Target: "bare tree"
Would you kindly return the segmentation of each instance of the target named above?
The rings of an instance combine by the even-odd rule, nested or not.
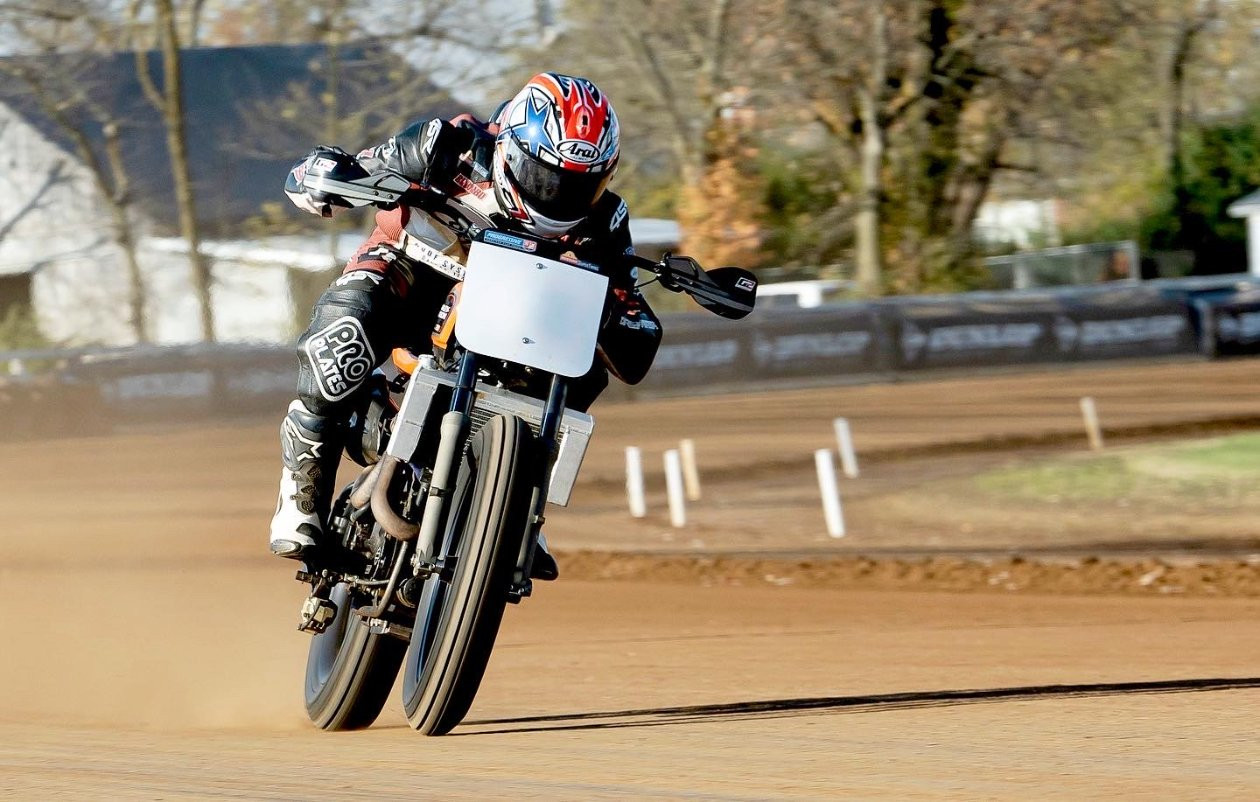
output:
[[[915,0],[905,3],[787,0],[762,7],[764,26],[772,25],[783,34],[763,47],[762,63],[789,65],[793,80],[781,84],[789,89],[768,99],[781,119],[818,124],[842,153],[848,176],[840,191],[856,200],[855,233],[859,279],[868,292],[878,287],[879,257],[888,260],[898,277],[881,279],[895,288],[916,289],[959,271],[972,249],[971,227],[996,178],[1005,171],[1037,169],[1018,158],[1027,143],[1054,136],[1065,104],[1087,102],[1087,96],[1064,97],[1068,77],[1085,72],[1129,22],[1123,0],[1094,0],[1073,5],[1040,0],[1015,6],[948,0]]]
[[[52,162],[36,186],[30,187],[27,173],[21,173],[23,180],[19,181],[12,175],[0,175],[0,179],[4,180],[9,195],[20,198],[24,195],[25,199],[0,222],[0,241],[6,239],[29,216],[46,209],[50,204],[48,193],[54,187],[68,182],[65,171],[66,165],[64,160],[59,159]],[[5,130],[10,124],[6,121],[0,123],[0,139],[4,138]]]
[[[86,169],[109,215],[112,239],[122,254],[128,278],[128,323],[137,342],[148,342],[145,312],[147,295],[138,256],[130,177],[122,157],[122,143],[127,123],[118,110],[96,101],[96,80],[92,68],[116,41],[117,29],[108,17],[90,3],[68,0],[39,7],[7,6],[8,30],[30,55],[10,58],[0,62],[0,73],[24,88],[37,109],[61,131]],[[58,162],[24,209],[26,213],[40,207],[41,194],[67,180],[63,163]],[[0,237],[16,224],[17,219],[10,219]]]
[[[763,46],[759,55],[769,67],[767,74],[781,69],[799,89],[794,93],[775,94],[762,99],[769,107],[781,110],[796,102],[802,110],[785,118],[798,125],[816,124],[827,132],[843,168],[836,199],[838,207],[852,210],[852,234],[855,244],[855,273],[861,291],[876,295],[882,288],[883,242],[881,231],[885,206],[884,179],[890,129],[909,106],[908,96],[897,91],[901,74],[913,60],[913,38],[906,13],[894,14],[885,0],[868,3],[848,2],[837,7],[823,2],[791,2],[763,17],[763,24],[785,25],[783,40]]]
[[[147,26],[152,39],[156,40],[161,53],[162,87],[158,86],[152,75],[147,50],[138,47],[135,51],[137,74],[144,92],[161,116],[164,124],[181,234],[187,243],[193,278],[193,284],[201,314],[202,339],[208,343],[215,340],[212,288],[213,279],[210,262],[201,250],[199,226],[188,158],[180,49],[181,43],[173,0],[153,0],[153,19]],[[144,9],[143,0],[132,0],[128,10],[128,21],[134,30],[146,25],[141,16]]]
[[[493,50],[501,31],[482,32],[476,16],[488,6],[485,2],[450,3],[443,0],[419,0],[404,7],[385,7],[362,0],[305,0],[301,3],[279,2],[268,7],[269,13],[292,24],[282,31],[269,25],[211,27],[206,36],[209,43],[237,45],[253,41],[242,36],[286,37],[314,45],[306,76],[292,81],[281,95],[252,103],[241,116],[244,122],[234,146],[242,153],[267,157],[296,159],[316,144],[340,145],[352,151],[381,142],[423,114],[454,114],[457,106],[449,93],[437,85],[433,72],[441,67],[443,83],[458,86],[463,76],[458,57],[449,55],[449,48],[466,48],[465,60],[483,62],[485,58],[470,56],[477,35],[485,40],[476,46]],[[361,224],[360,215],[341,215],[330,221],[295,220],[286,202],[268,206],[249,224],[252,231],[269,233],[313,230],[327,236],[330,256],[336,256],[338,235]],[[300,9],[301,13],[289,13],[289,5]]]
[[[1169,181],[1173,190],[1173,211],[1175,216],[1182,217],[1187,211],[1191,200],[1187,188],[1183,142],[1186,112],[1187,72],[1204,32],[1220,18],[1220,6],[1217,0],[1193,0],[1174,4],[1168,23],[1171,34],[1171,44],[1167,72],[1168,97],[1167,102],[1167,157]]]

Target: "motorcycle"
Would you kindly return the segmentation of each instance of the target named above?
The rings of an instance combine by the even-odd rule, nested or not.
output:
[[[325,530],[329,541],[318,562],[305,563],[296,577],[312,587],[301,611],[299,628],[312,634],[305,680],[305,707],[314,724],[326,730],[362,729],[376,720],[400,671],[403,706],[410,726],[428,735],[446,734],[466,716],[481,683],[506,607],[532,595],[532,574],[547,503],[567,506],[594,426],[591,415],[566,408],[566,381],[586,374],[593,363],[608,291],[608,278],[555,243],[504,230],[450,196],[388,172],[369,174],[349,155],[313,160],[302,179],[307,189],[334,196],[349,206],[404,204],[457,238],[457,248],[410,225],[397,245],[417,269],[434,269],[457,281],[434,336],[434,356],[395,351],[393,376],[378,368],[352,425],[351,456],[367,467],[336,497]],[[738,320],[753,310],[758,282],[750,272],[731,267],[706,271],[689,258],[668,256],[657,262],[633,256],[636,267],[720,316]]]

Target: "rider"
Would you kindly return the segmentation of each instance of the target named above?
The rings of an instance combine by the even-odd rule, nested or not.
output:
[[[570,382],[567,406],[584,412],[608,383],[608,371],[630,385],[639,382],[650,367],[661,338],[660,323],[635,288],[636,272],[625,257],[633,254],[625,201],[605,189],[616,169],[619,153],[619,125],[609,99],[591,81],[550,72],[536,75],[485,124],[470,115],[416,122],[381,144],[358,153],[357,160],[370,173],[391,170],[421,187],[432,187],[489,220],[495,227],[560,242],[571,258],[600,265],[610,279],[610,295],[595,362],[588,374]],[[331,503],[349,418],[364,391],[365,378],[399,346],[418,346],[416,333],[428,334],[413,321],[435,321],[455,280],[406,257],[400,246],[405,233],[447,243],[446,253],[462,257],[462,247],[455,233],[436,227],[434,217],[403,205],[377,212],[375,229],[316,303],[309,326],[298,342],[298,392],[281,425],[283,468],[277,509],[270,528],[270,549],[279,556],[308,560],[316,550]],[[284,191],[299,208],[327,217],[350,205],[340,197],[306,189],[301,178],[321,160],[349,157],[339,149],[320,147],[293,167]],[[534,561],[541,579],[554,577],[554,563],[539,551]]]

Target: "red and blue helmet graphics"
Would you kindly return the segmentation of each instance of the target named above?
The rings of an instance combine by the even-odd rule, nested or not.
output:
[[[619,154],[619,125],[609,99],[589,80],[549,72],[538,74],[507,104],[496,120],[499,125],[494,162],[494,185],[504,212],[533,234],[550,237],[559,236],[584,219],[604,191],[615,170]]]

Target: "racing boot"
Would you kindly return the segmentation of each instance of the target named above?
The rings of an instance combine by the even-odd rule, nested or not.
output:
[[[323,535],[323,526],[329,514],[339,461],[341,456],[343,432],[337,422],[310,412],[300,400],[295,400],[291,404],[281,426],[281,437],[283,464],[277,508],[270,527],[270,549],[275,555],[301,560],[316,549]]]

